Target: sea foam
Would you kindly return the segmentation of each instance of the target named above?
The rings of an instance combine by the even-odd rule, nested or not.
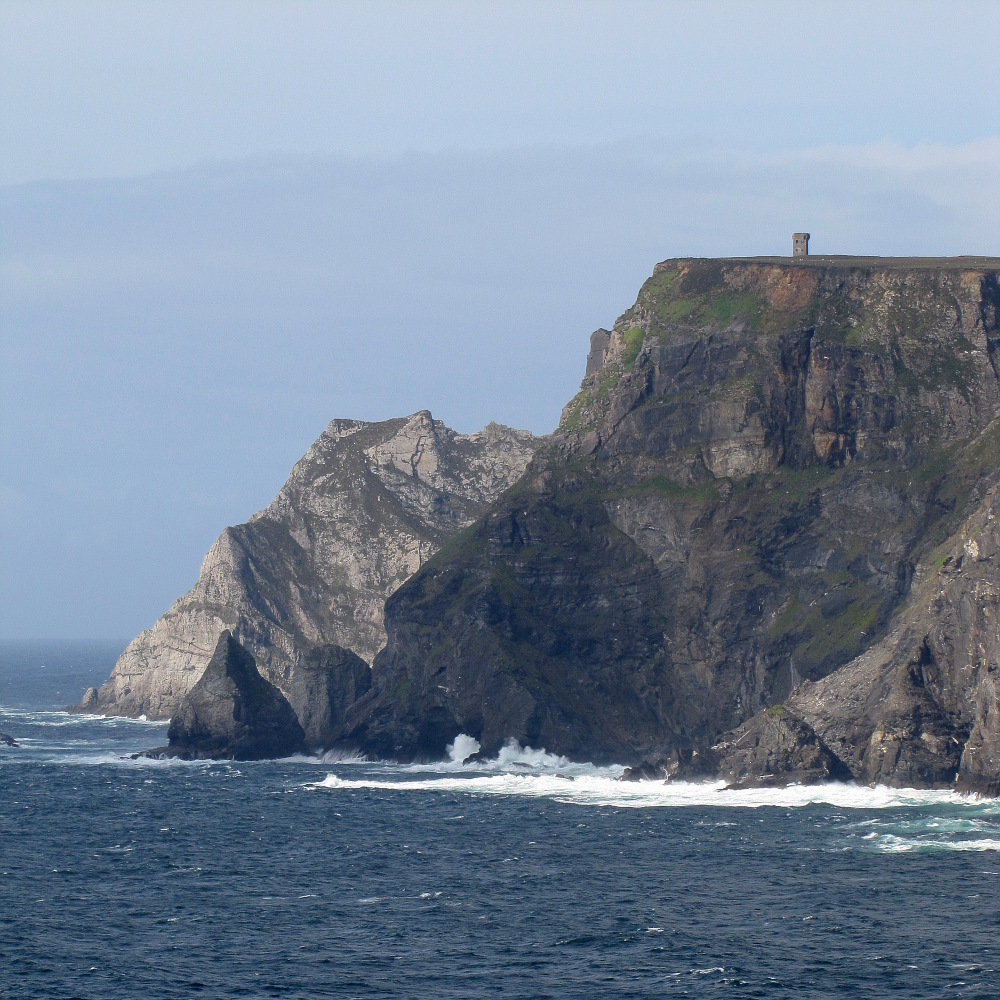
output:
[[[724,782],[623,782],[614,777],[597,773],[472,773],[419,776],[410,769],[398,768],[394,774],[346,779],[333,773],[306,787],[330,789],[364,789],[411,793],[443,792],[465,794],[549,798],[563,803],[624,808],[716,807],[751,808],[800,808],[819,804],[854,810],[880,810],[934,806],[972,806],[993,811],[997,806],[948,790],[923,790],[860,786],[849,784],[794,785],[783,788],[755,789],[726,789]],[[576,765],[577,771],[590,765]]]
[[[521,745],[514,739],[509,740],[500,750],[496,758],[479,758],[480,742],[468,734],[459,734],[453,743],[447,746],[448,759],[431,763],[396,764],[391,762],[376,762],[381,766],[395,773],[418,774],[434,774],[451,773],[467,775],[474,774],[526,774],[557,773],[567,777],[590,774],[616,778],[623,773],[625,767],[618,765],[599,766],[584,762],[574,762],[565,757],[549,753],[544,748],[538,749]]]
[[[957,793],[951,790],[923,790],[837,783],[751,789],[728,789],[723,782],[646,781],[628,782],[618,780],[625,768],[577,762],[511,741],[492,760],[470,759],[478,750],[479,742],[463,733],[448,747],[449,759],[438,763],[401,765],[384,762],[372,765],[373,773],[347,778],[333,773],[305,787],[331,789],[364,789],[411,793],[445,792],[462,794],[548,798],[564,803],[622,808],[724,807],[729,808],[801,808],[819,804],[847,810],[886,810],[937,807],[957,807],[965,816],[936,816],[936,832],[982,832],[975,819],[1000,815],[1000,802]],[[969,817],[968,807],[975,807],[975,817]]]
[[[877,850],[884,853],[929,853],[945,851],[972,852],[981,852],[1000,851],[1000,839],[994,838],[959,839],[924,838],[914,837],[906,838],[887,834],[875,838],[872,846]]]
[[[470,757],[479,752],[481,745],[475,738],[463,733],[457,736],[452,744],[448,745],[446,749],[451,763],[456,764],[462,764]]]
[[[627,808],[716,807],[751,808],[801,808],[818,804],[853,810],[883,810],[949,806],[961,809],[965,815],[934,818],[938,830],[970,833],[979,828],[965,810],[974,805],[978,816],[1000,815],[1000,800],[986,800],[945,789],[923,790],[838,783],[787,786],[783,788],[730,789],[721,781],[686,782],[682,781],[619,781],[625,767],[578,762],[510,740],[493,759],[474,758],[481,746],[474,737],[461,733],[447,749],[449,759],[429,764],[370,763],[372,773],[349,779],[330,772],[322,781],[310,783],[309,788],[343,789],[356,788],[410,793],[433,792],[549,798],[566,803]]]

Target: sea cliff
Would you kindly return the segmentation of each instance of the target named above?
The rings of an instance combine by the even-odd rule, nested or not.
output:
[[[592,334],[583,383],[548,440],[497,427],[464,439],[423,414],[379,425],[336,421],[298,466],[276,502],[245,526],[228,530],[207,559],[199,585],[128,649],[90,708],[168,715],[192,686],[223,629],[229,627],[292,706],[309,745],[333,743],[394,759],[439,759],[460,732],[475,738],[488,756],[512,739],[572,758],[632,765],[633,775],[721,778],[736,786],[844,779],[1000,793],[1000,732],[997,557],[1000,503],[1000,261],[983,259],[755,258],[663,261],[614,326]]]
[[[797,717],[818,736],[818,759],[829,753],[857,779],[921,783],[955,782],[958,757],[985,759],[995,750],[995,697],[988,651],[968,628],[989,563],[958,581],[955,552],[971,523],[986,519],[1000,471],[997,261],[808,258],[804,260],[674,260],[661,263],[611,330],[594,333],[584,383],[550,442],[537,453],[520,482],[391,597],[386,606],[387,646],[374,662],[372,688],[349,713],[356,742],[375,753],[396,757],[438,756],[458,731],[474,735],[492,753],[509,737],[573,757],[641,764],[680,774],[700,757],[699,773],[724,774],[726,737],[767,708],[788,705],[788,724],[760,728],[791,741]],[[911,694],[848,707],[840,690],[858,690],[860,665],[877,656],[906,664],[931,657],[924,677],[948,674],[950,695],[936,700],[926,681],[919,691],[949,723],[921,729]],[[856,749],[876,733],[941,748],[947,762],[930,770],[906,766],[907,754],[880,753],[878,767]],[[954,639],[923,646],[921,637],[943,613]],[[933,598],[950,572],[949,611],[936,611]],[[824,720],[846,714],[859,723],[849,734]]]

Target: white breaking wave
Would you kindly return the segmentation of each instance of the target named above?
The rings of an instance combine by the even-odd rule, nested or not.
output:
[[[617,779],[625,768],[619,765],[599,766],[589,763],[574,762],[565,757],[549,753],[544,748],[538,749],[522,746],[512,738],[499,752],[496,758],[470,760],[480,749],[479,741],[466,734],[459,734],[446,750],[450,758],[436,763],[402,765],[383,761],[378,764],[392,773],[417,774],[457,773],[462,774],[531,774],[550,773],[568,777],[599,775]]]
[[[843,809],[872,810],[944,806],[975,806],[979,813],[1000,814],[1000,804],[981,800],[946,790],[919,790],[861,786],[837,783],[762,789],[726,789],[723,782],[624,782],[595,770],[591,765],[577,765],[576,768],[591,767],[591,773],[564,773],[440,774],[436,776],[418,777],[405,769],[397,769],[397,776],[374,776],[359,778],[345,778],[332,774],[305,787],[330,790],[361,789],[414,793],[443,792],[462,794],[546,798],[563,803],[624,808],[734,807],[755,809],[764,807],[797,808],[821,804]]]
[[[415,793],[430,792],[547,798],[566,803],[627,808],[714,807],[757,808],[800,808],[812,805],[825,805],[843,809],[870,810],[950,806],[965,808],[975,805],[977,817],[1000,815],[1000,800],[986,800],[948,790],[923,790],[837,783],[753,789],[727,789],[723,781],[705,782],[619,781],[625,767],[576,762],[540,749],[521,746],[512,738],[492,760],[471,760],[480,748],[479,740],[462,733],[446,748],[450,759],[432,764],[397,764],[373,761],[370,766],[376,773],[357,778],[343,778],[333,773],[304,787],[315,789],[367,789]],[[967,815],[936,817],[930,828],[940,833],[988,832]]]
[[[357,778],[344,778],[330,772],[322,781],[306,784],[309,789],[366,789],[413,793],[444,792],[462,794],[546,798],[563,803],[624,808],[728,807],[737,808],[801,808],[815,804],[854,810],[881,810],[951,806],[965,809],[975,805],[977,818],[1000,815],[1000,801],[982,799],[948,790],[923,790],[837,783],[754,789],[727,789],[723,781],[705,782],[619,781],[625,767],[575,762],[540,749],[522,746],[511,738],[493,760],[471,760],[480,748],[479,740],[462,733],[446,748],[450,759],[436,763],[403,765],[380,761],[370,764],[377,773]],[[992,832],[992,823],[984,828],[967,815],[934,817],[930,828],[921,820],[919,829],[945,833]],[[895,826],[897,832],[908,832]]]
[[[334,749],[334,750],[325,751],[316,758],[310,758],[310,760],[314,760],[324,764],[351,765],[370,763],[369,759],[365,756],[356,752],[343,750]]]
[[[447,746],[446,750],[452,763],[462,764],[470,757],[479,752],[481,745],[478,740],[473,737],[463,733],[458,735],[453,743]]]
[[[65,748],[57,748],[46,753],[38,758],[37,763],[47,765],[112,766],[132,768],[153,768],[157,769],[176,768],[184,768],[207,769],[210,765],[221,763],[216,761],[193,760],[189,761],[176,758],[154,758],[123,753],[116,753],[104,750],[95,750],[91,752],[66,752]],[[227,764],[232,762],[221,762]]]
[[[37,710],[0,706],[0,715],[26,723],[44,726],[78,726],[90,724],[103,724],[111,727],[122,726],[140,726],[167,729],[168,720],[149,720],[143,715],[136,718],[123,716],[83,713],[71,713],[61,710]]]

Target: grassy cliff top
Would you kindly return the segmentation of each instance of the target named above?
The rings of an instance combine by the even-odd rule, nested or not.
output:
[[[939,258],[815,257],[681,258],[659,262],[641,289],[635,305],[616,321],[615,330],[640,329],[670,340],[679,328],[721,331],[736,323],[758,333],[779,333],[810,327],[839,332],[837,340],[852,334],[858,346],[877,332],[885,343],[901,336],[921,336],[936,328],[956,329],[979,314],[993,316],[1000,305],[1000,258],[970,257]]]

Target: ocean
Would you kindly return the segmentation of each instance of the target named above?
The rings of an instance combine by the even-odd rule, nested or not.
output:
[[[21,745],[0,748],[0,998],[382,997],[616,997],[919,998],[1000,996],[1000,802],[932,792],[829,786],[729,793],[712,784],[620,783],[617,768],[600,768],[512,745],[491,763],[461,763],[467,745],[438,766],[407,766],[327,756],[255,763],[190,763],[130,759],[131,754],[166,742],[166,724],[67,715],[59,709],[108,676],[121,643],[5,644],[0,647],[0,727]]]

